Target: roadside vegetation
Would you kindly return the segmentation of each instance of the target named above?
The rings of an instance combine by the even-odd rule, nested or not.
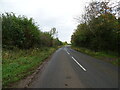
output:
[[[77,51],[81,52],[94,57],[98,59],[103,60],[117,66],[120,65],[120,57],[118,57],[118,54],[113,52],[109,52],[101,51],[96,52],[92,50],[86,48],[80,47],[76,47],[72,46],[72,50],[73,49]]]
[[[3,68],[2,72],[3,76],[2,75],[3,80],[2,85],[3,83],[3,87],[12,87],[9,85],[13,85],[11,84],[13,83],[20,80],[33,73],[37,68],[37,67],[41,66],[39,65],[43,63],[42,62],[48,58],[57,48],[49,47],[51,48],[45,47],[44,48],[38,49],[39,48],[34,49],[22,50],[16,49],[18,50],[14,49],[16,50],[3,50],[3,59],[2,64],[3,62],[2,68]]]
[[[57,37],[57,33],[58,35],[56,28],[53,27],[49,32],[42,32],[36,24],[32,18],[30,18],[30,19],[24,16],[17,16],[13,13],[4,13],[6,14],[2,14],[1,19],[2,17],[2,83],[3,87],[8,87],[17,81],[18,81],[24,78],[34,72],[35,69],[57,49],[62,45],[62,43]]]
[[[72,36],[71,39],[72,46],[77,50],[99,58],[103,60],[105,59],[105,60],[110,62],[116,65],[120,65],[119,63],[120,61],[120,17],[118,17],[118,12],[120,12],[119,7],[111,7],[115,4],[110,4],[110,2],[105,2],[103,1],[101,2],[94,1],[85,7],[85,12],[82,16],[78,18],[79,23]]]

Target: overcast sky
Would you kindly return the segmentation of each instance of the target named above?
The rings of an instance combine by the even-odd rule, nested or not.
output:
[[[73,33],[78,23],[77,22],[74,18],[78,17],[79,16],[83,13],[85,4],[86,4],[92,0],[0,0],[0,13],[9,12],[13,12],[17,15],[24,15],[28,17],[28,18],[32,17],[39,26],[42,31],[48,31],[53,27],[55,27],[57,29],[58,33],[58,37],[61,41],[65,41],[70,42],[72,33]],[[115,1],[117,0],[113,0],[111,1]]]

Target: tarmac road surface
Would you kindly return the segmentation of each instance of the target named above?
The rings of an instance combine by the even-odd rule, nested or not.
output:
[[[49,60],[48,64],[46,64],[43,71],[38,74],[37,79],[32,82],[29,87],[30,88],[118,88],[118,70],[117,66],[112,65],[112,64],[105,62],[101,60],[99,60],[87,55],[76,51],[72,49],[68,46],[66,46],[59,49],[53,54],[51,59]]]

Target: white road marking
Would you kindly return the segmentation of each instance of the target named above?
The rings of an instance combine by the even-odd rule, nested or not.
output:
[[[66,50],[64,51],[68,52],[66,53],[70,55],[70,53]]]
[[[79,63],[78,62],[73,56],[72,58],[74,60],[84,71],[88,71]]]
[[[70,53],[68,51],[67,53],[70,55]]]

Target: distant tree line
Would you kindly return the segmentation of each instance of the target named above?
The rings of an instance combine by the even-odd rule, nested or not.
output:
[[[120,21],[120,17],[117,16],[118,11],[113,9],[114,8],[110,6],[109,2],[98,2],[94,1],[96,2],[92,2],[87,6],[85,8],[85,12],[82,16],[82,18],[78,18],[78,19],[80,22],[80,23],[75,30],[71,38],[71,41],[72,45],[80,47],[83,47],[91,49],[95,51],[106,51],[106,52],[110,51],[120,53]],[[119,6],[118,8],[120,8]]]
[[[42,32],[41,29],[40,31],[38,26],[37,26],[32,18],[28,19],[27,17],[23,16],[17,16],[13,13],[4,13],[6,14],[2,14],[1,19],[2,17],[2,44],[3,48],[12,49],[15,47],[22,49],[28,49],[36,47],[38,48],[45,47],[52,47],[57,46],[62,44],[62,43],[58,38],[54,38],[54,35],[57,33],[56,28],[53,28],[49,31],[51,32]]]

